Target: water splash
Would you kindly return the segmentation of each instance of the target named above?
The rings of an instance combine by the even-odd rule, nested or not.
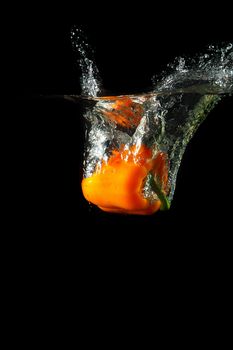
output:
[[[226,95],[233,94],[233,45],[230,43],[221,48],[210,46],[205,53],[193,58],[177,58],[173,64],[169,64],[161,79],[154,77],[152,79],[153,86],[150,93],[134,95],[110,96],[96,97],[101,91],[97,75],[98,71],[93,62],[87,55],[87,46],[84,41],[80,41],[80,31],[72,31],[72,39],[80,54],[80,64],[82,71],[82,92],[88,98],[94,102],[84,115],[87,122],[87,137],[84,167],[84,178],[91,178],[96,172],[100,172],[103,164],[107,164],[116,150],[121,153],[121,158],[125,161],[137,152],[141,152],[142,145],[151,150],[150,157],[152,161],[157,159],[158,155],[166,155],[166,162],[167,176],[159,177],[160,188],[170,202],[173,198],[176,182],[176,178],[182,157],[187,145],[199,126],[219,100]],[[144,197],[151,201],[161,199],[158,192],[154,190],[155,186],[150,186],[150,176],[144,180],[141,192]],[[139,161],[136,156],[134,162]]]
[[[233,73],[232,69],[233,55],[233,45],[230,43],[221,48],[216,47],[212,45],[209,46],[206,53],[197,56],[193,58],[183,58],[185,57],[176,58],[174,63],[168,64],[167,71],[163,72],[163,75],[158,82],[158,78],[154,77],[152,79],[154,85],[154,89],[160,92],[167,92],[176,93],[180,92],[187,93],[210,94],[228,94],[232,93],[233,85]]]
[[[71,41],[74,52],[76,52],[77,56],[78,63],[80,67],[81,71],[81,82],[82,94],[88,96],[92,97],[96,97],[101,91],[101,85],[99,76],[99,72],[94,60],[93,53],[92,49],[88,43],[86,37],[84,33],[79,27],[73,26],[71,30]]]

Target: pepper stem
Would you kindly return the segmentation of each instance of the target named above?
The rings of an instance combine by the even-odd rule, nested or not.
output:
[[[170,207],[170,203],[167,197],[161,188],[155,180],[153,175],[151,174],[153,173],[149,173],[148,175],[149,181],[151,188],[156,194],[161,202],[161,210],[168,210]]]

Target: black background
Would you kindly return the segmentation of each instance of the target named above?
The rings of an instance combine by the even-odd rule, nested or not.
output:
[[[128,321],[132,314],[138,322],[140,314],[155,309],[154,315],[158,317],[158,309],[162,308],[162,328],[167,329],[168,318],[173,329],[180,315],[187,325],[182,325],[182,339],[190,317],[196,316],[200,325],[203,319],[205,334],[208,316],[218,325],[226,317],[215,317],[229,307],[227,296],[230,295],[231,237],[232,214],[231,209],[232,188],[231,184],[232,134],[231,122],[233,108],[231,98],[226,98],[213,110],[187,147],[178,175],[176,192],[170,210],[148,217],[126,216],[108,214],[88,205],[82,195],[80,185],[82,177],[82,157],[84,138],[84,129],[81,107],[65,101],[40,99],[38,95],[79,93],[79,75],[69,40],[71,24],[80,23],[86,31],[90,44],[96,49],[96,58],[106,90],[114,92],[132,92],[149,88],[151,75],[159,72],[175,57],[185,54],[190,55],[203,50],[205,45],[232,40],[231,10],[221,2],[213,13],[213,4],[204,11],[202,4],[192,3],[181,4],[155,3],[155,8],[150,8],[150,4],[134,3],[126,12],[126,4],[110,3],[97,11],[90,2],[85,9],[77,2],[75,7],[62,3],[60,16],[57,15],[58,2],[48,15],[48,5],[35,4],[23,8],[21,2],[18,9],[14,3],[13,10],[17,20],[13,19],[5,26],[6,32],[10,33],[9,48],[8,94],[17,93],[15,102],[9,101],[9,137],[5,147],[11,149],[8,194],[10,216],[7,222],[9,246],[3,245],[6,255],[3,268],[7,276],[8,316],[14,320],[17,328],[22,324],[23,330],[17,339],[28,339],[30,334],[37,342],[42,341],[47,328],[53,342],[60,338],[57,333],[52,336],[52,329],[57,323],[62,325],[62,335],[66,324],[69,328],[69,338],[80,329],[88,333],[85,341],[90,339],[90,326],[98,326],[103,316],[107,321],[119,317],[122,325],[126,315]],[[67,19],[67,7],[73,15],[71,19]],[[100,337],[107,332],[104,324]],[[29,321],[26,327],[22,321],[24,317]],[[35,327],[34,319],[38,319],[39,327]]]
[[[52,100],[40,99],[37,95],[64,94],[80,93],[79,73],[70,41],[70,30],[72,23],[81,25],[95,51],[96,60],[106,92],[121,93],[142,91],[150,87],[150,80],[153,74],[158,74],[177,56],[191,55],[204,50],[208,44],[215,44],[232,41],[230,23],[226,21],[219,29],[216,25],[216,17],[205,17],[204,13],[195,13],[193,19],[184,14],[178,16],[171,11],[166,18],[164,10],[154,16],[138,13],[137,17],[117,16],[103,16],[104,20],[82,20],[82,11],[77,11],[77,16],[70,21],[60,20],[42,20],[29,21],[16,26],[13,62],[14,70],[12,84],[17,92],[17,109],[19,118],[15,124],[20,130],[20,145],[15,149],[20,161],[16,168],[18,185],[20,192],[16,202],[21,210],[20,221],[32,230],[42,230],[42,237],[51,244],[65,245],[69,251],[82,242],[112,247],[117,246],[143,245],[147,249],[154,249],[157,245],[165,251],[167,246],[172,250],[174,245],[201,246],[221,241],[220,232],[228,240],[227,227],[231,221],[230,214],[231,182],[230,175],[231,143],[229,121],[232,115],[232,102],[230,98],[226,98],[214,109],[200,128],[188,146],[179,171],[176,190],[170,211],[157,213],[149,217],[125,216],[104,213],[97,208],[89,205],[82,196],[80,185],[82,177],[82,159],[84,140],[84,125],[81,106],[57,99]],[[44,236],[48,229],[50,232],[49,236]],[[213,229],[220,226],[219,231]]]

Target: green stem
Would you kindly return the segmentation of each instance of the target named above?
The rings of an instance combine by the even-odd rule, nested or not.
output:
[[[167,197],[164,192],[163,192],[161,188],[155,180],[153,175],[150,172],[148,176],[149,177],[149,181],[151,188],[156,194],[161,202],[161,210],[168,210],[170,207],[170,203]]]

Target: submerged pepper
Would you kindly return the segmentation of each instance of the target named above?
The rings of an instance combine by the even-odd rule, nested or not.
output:
[[[166,155],[159,151],[153,160],[151,149],[144,145],[138,146],[134,145],[129,148],[122,145],[121,149],[113,151],[107,162],[103,161],[96,168],[95,172],[89,177],[82,180],[82,190],[85,198],[90,202],[96,205],[101,209],[108,212],[126,213],[130,214],[147,215],[152,214],[162,208],[166,209],[169,205],[166,196],[168,178],[167,173]],[[157,194],[157,198],[145,198],[143,191],[147,179],[151,182],[152,190]]]
[[[89,177],[82,179],[82,190],[85,198],[90,202],[96,205],[101,209],[108,212],[125,213],[131,214],[146,215],[152,214],[160,209],[167,209],[169,205],[166,195],[168,192],[168,171],[166,154],[162,152],[158,152],[154,158],[152,150],[147,146],[142,144],[130,146],[122,145],[119,149],[112,152],[107,161],[103,161],[98,164],[93,174]],[[113,97],[100,98],[104,101],[107,100],[107,103],[101,103],[98,105],[99,111],[106,119],[123,128],[134,128],[138,126],[143,115],[143,108],[142,104],[132,100],[129,96]],[[147,193],[145,193],[145,187],[147,187]],[[149,187],[149,196],[148,193],[148,185]]]

